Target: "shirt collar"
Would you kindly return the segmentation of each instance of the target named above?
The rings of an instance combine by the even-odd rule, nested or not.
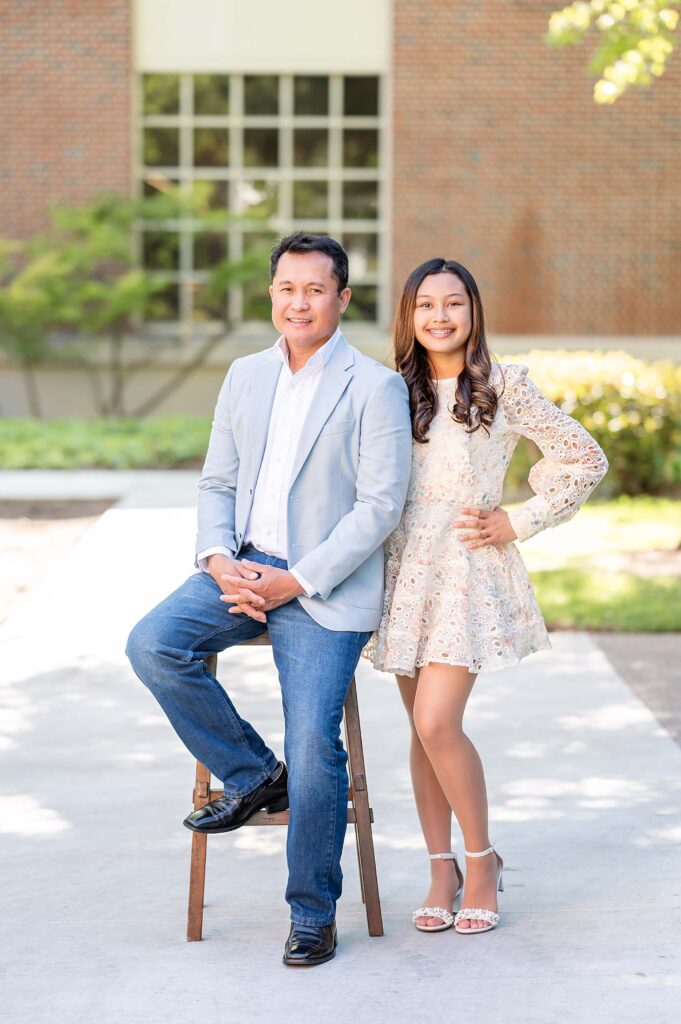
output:
[[[323,368],[327,365],[334,351],[341,336],[341,330],[339,326],[334,333],[323,346],[321,346],[307,362],[304,368],[319,366]],[[284,335],[281,335],[274,344],[273,348],[279,353],[281,359],[285,366],[289,367],[289,349]]]

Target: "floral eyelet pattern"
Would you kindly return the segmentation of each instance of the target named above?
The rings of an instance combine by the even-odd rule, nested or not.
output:
[[[468,549],[453,528],[463,506],[493,509],[500,503],[505,473],[520,435],[532,438],[544,456],[530,471],[529,482],[536,495],[509,515],[519,541],[571,518],[607,471],[607,461],[599,446],[581,425],[550,402],[527,377],[527,366],[509,365],[494,368],[492,380],[501,396],[489,435],[482,429],[470,434],[449,415],[456,388],[456,380],[438,382],[439,408],[430,425],[427,444],[414,444],[411,477],[401,522],[385,543],[385,598],[381,624],[363,653],[377,669],[409,676],[428,662],[462,665],[474,673],[502,668],[550,645],[529,576],[515,543]]]

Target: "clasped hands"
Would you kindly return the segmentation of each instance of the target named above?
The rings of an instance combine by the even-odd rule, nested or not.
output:
[[[490,510],[484,510],[473,508],[461,508],[461,514],[469,518],[454,522],[453,526],[460,531],[459,536],[463,543],[470,549],[493,545],[509,543],[517,539],[517,535],[512,526],[507,512],[500,507]]]
[[[228,609],[230,614],[245,614],[259,622],[265,623],[267,612],[290,601],[304,591],[297,579],[289,571],[244,559],[235,560],[223,555],[214,555],[209,558],[208,565],[209,572],[223,591],[220,600],[233,606]]]

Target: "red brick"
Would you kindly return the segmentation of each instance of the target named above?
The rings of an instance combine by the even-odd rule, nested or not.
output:
[[[681,150],[681,61],[676,53],[664,78],[648,90],[632,90],[613,106],[597,107],[592,100],[593,81],[586,73],[589,51],[586,47],[555,51],[543,42],[548,15],[557,4],[500,1],[461,5],[447,0],[394,0],[394,98],[393,266],[396,291],[415,264],[435,254],[456,259],[468,266],[479,281],[491,328],[499,333],[596,334],[672,334],[681,331],[681,215],[679,161]]]
[[[0,234],[21,239],[47,226],[49,206],[56,203],[79,203],[104,190],[128,195],[131,187],[131,132],[132,2],[114,4],[100,0],[52,0],[48,4],[26,0],[0,0],[0,116],[4,143],[0,174]]]

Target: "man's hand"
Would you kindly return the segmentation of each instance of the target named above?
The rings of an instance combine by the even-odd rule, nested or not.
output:
[[[207,564],[208,572],[220,587],[224,594],[229,590],[234,590],[225,582],[226,574],[240,577],[246,580],[253,580],[257,579],[257,572],[247,569],[242,561],[232,559],[222,554],[214,554],[208,557]]]
[[[490,511],[464,507],[461,511],[468,519],[455,522],[453,526],[460,531],[459,536],[469,549],[512,542],[517,536],[512,526],[507,512],[500,507]]]
[[[266,612],[290,601],[304,591],[296,578],[289,571],[243,559],[238,563],[243,571],[238,574],[228,572],[224,574],[222,587],[225,593],[219,599],[234,606],[229,609],[230,614],[244,613],[261,622],[266,622]],[[259,574],[259,578],[253,579],[254,574]]]

